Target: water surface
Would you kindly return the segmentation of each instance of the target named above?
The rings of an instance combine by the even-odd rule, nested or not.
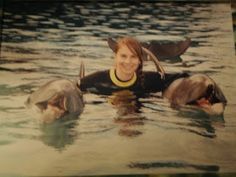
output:
[[[187,3],[183,4],[165,3],[138,3],[133,5],[126,3],[56,3],[17,2],[13,3],[5,3],[3,25],[0,67],[0,175],[15,176],[23,175],[32,176],[49,176],[125,174],[182,173],[229,172],[235,172],[236,153],[235,149],[236,121],[235,62],[232,20],[230,9],[230,4],[224,3]],[[131,96],[113,95],[109,97],[102,95],[88,94],[84,95],[86,103],[83,113],[76,120],[61,121],[46,125],[41,124],[39,120],[39,113],[25,108],[24,103],[30,93],[48,81],[57,78],[64,78],[75,79],[79,71],[80,61],[84,61],[87,74],[97,71],[110,68],[113,64],[113,53],[108,47],[106,41],[107,37],[117,37],[126,35],[131,35],[144,42],[156,41],[163,42],[174,42],[182,40],[189,36],[192,40],[192,45],[178,61],[169,60],[161,61],[167,72],[175,72],[185,71],[195,73],[206,73],[217,82],[228,100],[228,104],[223,117],[211,117],[199,111],[187,107],[180,111],[171,109],[167,101],[161,98],[159,93],[153,94],[149,97],[137,99]],[[144,70],[154,70],[152,63],[146,62]]]

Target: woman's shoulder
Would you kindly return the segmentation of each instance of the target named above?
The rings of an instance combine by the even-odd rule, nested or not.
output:
[[[173,73],[169,72],[166,72],[165,75],[164,80],[175,79],[182,77],[188,77],[190,76],[189,73],[185,72],[171,72]],[[157,78],[161,79],[161,74],[159,72],[153,71],[147,71],[143,72],[143,73],[146,78]]]
[[[97,71],[93,73],[87,75],[80,80],[80,86],[79,86],[82,91],[88,90],[88,89],[92,88],[96,88],[97,86],[98,85],[105,82],[108,82],[109,78],[109,70],[103,70],[101,71]]]
[[[90,79],[88,80],[93,79],[100,79],[104,78],[104,77],[109,75],[109,70],[103,70],[101,71],[97,71],[87,75],[81,79],[83,80],[87,80]]]
[[[151,80],[155,79],[156,81],[156,79],[161,80],[161,76],[160,73],[153,71],[144,71],[143,74],[145,80]]]
[[[154,87],[154,85],[159,89],[157,90],[162,90],[169,86],[173,81],[178,79],[181,78],[188,77],[189,75],[189,74],[185,72],[173,73],[165,73],[165,74],[164,78],[162,78],[160,73],[159,72],[151,71],[145,71],[144,73],[143,71],[144,77],[144,82],[147,87]]]

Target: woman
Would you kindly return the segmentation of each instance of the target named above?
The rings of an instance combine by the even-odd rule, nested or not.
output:
[[[110,94],[116,91],[125,90],[129,90],[137,94],[144,94],[152,92],[159,92],[164,90],[168,87],[170,83],[179,78],[189,76],[185,73],[169,74],[165,74],[165,77],[163,77],[163,70],[160,70],[160,72],[153,72],[149,71],[147,72],[143,72],[143,58],[145,54],[152,55],[144,48],[141,45],[136,39],[129,37],[119,38],[118,43],[114,45],[115,58],[114,63],[114,67],[108,70],[103,71],[99,71],[89,75],[81,79],[80,86],[81,91],[88,91],[94,93],[106,94]],[[157,66],[158,64],[156,61],[155,63]],[[152,58],[155,56],[151,56]]]

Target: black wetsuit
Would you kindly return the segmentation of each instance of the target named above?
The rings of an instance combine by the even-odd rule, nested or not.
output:
[[[164,79],[161,79],[161,77],[159,73],[155,72],[147,71],[149,72],[143,72],[143,76],[142,78],[138,77],[131,83],[126,84],[126,83],[131,81],[124,82],[124,86],[123,84],[122,86],[123,82],[119,80],[116,76],[111,76],[111,71],[113,70],[106,70],[104,71],[99,71],[89,75],[81,79],[80,88],[83,91],[87,91],[92,93],[103,94],[108,95],[113,93],[114,92],[124,90],[126,89],[131,91],[137,94],[145,94],[153,92],[161,92],[167,88],[173,81],[179,78],[186,77],[190,76],[186,73],[166,73]],[[115,81],[116,80],[121,83],[121,85],[117,84],[112,77],[115,77]]]

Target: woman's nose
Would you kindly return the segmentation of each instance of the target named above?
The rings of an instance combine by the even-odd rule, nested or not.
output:
[[[130,57],[127,57],[125,61],[125,63],[129,64],[130,63],[132,62]]]

